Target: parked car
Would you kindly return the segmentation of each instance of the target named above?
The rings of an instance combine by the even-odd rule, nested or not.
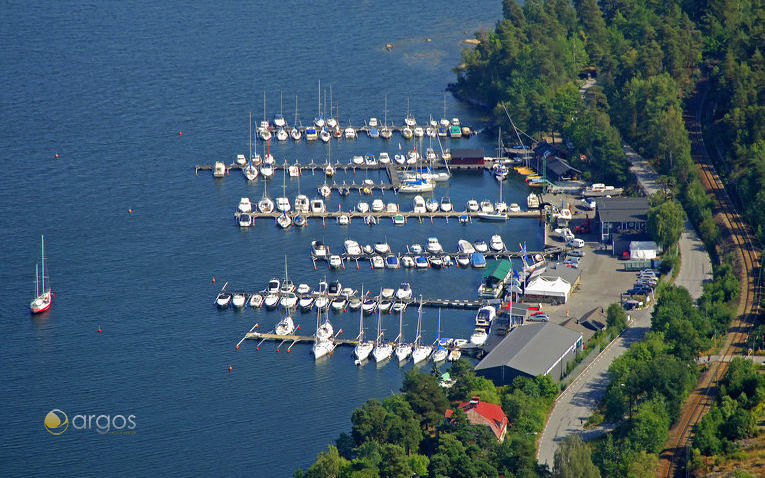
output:
[[[580,258],[584,256],[585,254],[584,250],[579,249],[575,249],[573,250],[567,251],[566,255],[567,254],[570,257],[575,257]]]
[[[529,318],[530,321],[536,321],[547,322],[549,321],[549,317],[544,313],[537,313],[539,314],[531,315]]]
[[[645,295],[651,292],[652,289],[645,287],[633,287],[635,288],[628,289],[626,292],[627,295]]]

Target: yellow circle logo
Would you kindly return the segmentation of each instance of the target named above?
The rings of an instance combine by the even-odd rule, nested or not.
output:
[[[44,420],[44,428],[50,433],[54,435],[59,435],[63,433],[67,430],[69,424],[67,415],[62,411],[58,409],[52,409],[46,416]]]

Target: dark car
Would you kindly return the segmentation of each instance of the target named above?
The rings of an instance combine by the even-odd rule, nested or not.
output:
[[[635,287],[627,290],[626,293],[628,295],[643,295],[647,294],[651,292],[651,288],[639,287]]]

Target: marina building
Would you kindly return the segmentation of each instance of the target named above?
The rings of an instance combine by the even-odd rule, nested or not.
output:
[[[650,206],[647,198],[603,198],[598,201],[596,217],[596,221],[600,226],[600,234],[602,242],[607,242],[611,240],[611,235],[616,232],[639,231],[646,231],[647,212]]]
[[[508,419],[500,405],[482,402],[478,396],[473,396],[469,402],[460,403],[458,407],[464,411],[467,416],[469,422],[474,425],[483,425],[489,427],[499,442],[503,442],[506,434]],[[454,410],[448,409],[445,414],[447,420],[453,416]]]
[[[534,377],[540,375],[548,375],[557,382],[564,376],[567,365],[583,347],[583,339],[582,334],[556,324],[544,323],[537,323],[514,328],[475,368],[476,374],[490,379],[498,386],[508,385],[517,376]]]
[[[482,166],[485,162],[484,151],[480,148],[453,148],[451,151],[451,160],[449,161],[450,165],[480,166]]]

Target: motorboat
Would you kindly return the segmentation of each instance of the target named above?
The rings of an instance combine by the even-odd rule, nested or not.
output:
[[[404,165],[406,162],[406,156],[400,153],[396,153],[394,156],[394,162],[399,165]]]
[[[306,195],[300,194],[295,198],[294,204],[294,208],[296,212],[300,213],[304,213],[310,211],[310,200]]]
[[[469,215],[467,214],[461,214],[458,218],[459,223],[462,224],[466,224],[472,221]]]
[[[380,130],[375,127],[371,127],[367,130],[367,134],[369,138],[378,138],[380,135]]]
[[[443,249],[437,237],[429,237],[427,243],[426,250],[431,253],[437,254],[443,252]]]
[[[484,253],[488,252],[488,247],[487,243],[483,240],[478,240],[474,242],[474,246],[475,250],[476,251],[480,253]]]
[[[385,208],[385,204],[383,200],[378,198],[378,199],[373,200],[371,207],[372,212],[382,212]]]
[[[479,204],[475,199],[471,199],[469,200],[468,200],[466,205],[467,211],[471,212],[475,212],[479,211]]]
[[[364,201],[360,201],[356,206],[356,211],[363,214],[368,212],[369,210],[369,205],[368,203]]]
[[[346,129],[345,127],[344,133],[345,139],[356,139],[357,137],[357,133],[355,129],[349,125]]]
[[[433,181],[429,180],[419,177],[407,178],[409,179],[402,180],[401,184],[398,190],[403,193],[415,193],[430,192],[435,189],[435,184]],[[425,209],[422,210],[425,212]],[[424,209],[424,203],[423,206]]]
[[[328,198],[331,194],[331,189],[329,185],[325,183],[319,188],[319,192],[323,198]]]
[[[280,304],[283,309],[288,310],[295,308],[297,304],[298,300],[297,296],[294,292],[290,292],[281,295]]]
[[[425,207],[428,212],[436,212],[439,208],[439,203],[435,198],[429,197],[426,201]]]
[[[378,305],[378,301],[376,299],[372,298],[368,298],[364,300],[363,301],[361,307],[362,311],[367,314],[371,314],[372,313],[376,310]]]
[[[329,267],[332,269],[338,269],[342,268],[343,264],[343,261],[340,255],[330,255],[329,258]]]
[[[392,308],[393,302],[391,301],[385,300],[381,300],[378,305],[378,310],[383,313],[388,313],[388,311]]]
[[[395,255],[390,255],[386,256],[385,261],[386,268],[391,269],[396,269],[400,268],[400,263],[399,258]]]
[[[252,210],[252,205],[250,199],[247,197],[242,197],[239,203],[237,208],[239,212],[244,213],[250,213]]]
[[[468,267],[470,264],[470,256],[468,255],[458,255],[456,258],[457,265],[464,268],[464,267]]]
[[[315,198],[313,199],[312,199],[310,204],[311,208],[312,213],[322,213],[326,212],[326,208],[323,199],[319,198]]]
[[[325,259],[329,256],[330,250],[328,246],[321,241],[315,240],[311,242],[312,254],[315,258],[320,259]]]
[[[252,294],[249,299],[248,303],[249,307],[254,308],[260,308],[263,304],[263,296],[260,294]]]
[[[435,138],[437,134],[437,130],[436,127],[432,126],[427,126],[425,129],[425,134],[430,138]]]
[[[364,160],[363,156],[359,155],[353,155],[351,159],[351,164],[359,166],[364,164]]]
[[[300,283],[295,290],[295,292],[302,295],[308,294],[312,291],[309,285],[305,283]]]
[[[402,282],[397,290],[395,294],[396,298],[400,300],[407,300],[412,298],[412,292],[411,285],[407,282]]]
[[[402,225],[406,224],[406,217],[401,214],[397,214],[392,217],[392,221],[394,225]]]
[[[353,257],[357,257],[362,255],[362,251],[358,243],[359,242],[349,239],[344,242],[344,246],[345,250],[348,255]]]
[[[491,201],[485,200],[480,202],[480,212],[486,214],[491,214],[495,213],[494,206]]]
[[[307,141],[316,141],[318,138],[318,133],[316,128],[312,126],[308,126],[305,130],[305,136]]]
[[[390,157],[388,153],[386,152],[380,152],[378,156],[378,161],[382,164],[389,164],[390,162]]]
[[[422,269],[427,268],[429,267],[429,263],[427,258],[423,256],[417,256],[414,258],[415,266],[418,269]]]
[[[391,202],[386,205],[385,210],[388,213],[394,214],[398,212],[399,211],[399,207],[397,203]]]
[[[390,247],[388,243],[384,241],[377,241],[374,245],[374,252],[378,253],[379,254],[388,254],[390,251]]]
[[[438,363],[446,360],[448,355],[448,351],[444,346],[438,345],[433,352],[431,358],[434,363]]]
[[[298,302],[298,304],[299,308],[303,311],[308,311],[312,309],[315,301],[314,297],[310,296],[305,296],[301,298],[300,298]]]
[[[447,128],[443,126],[439,126],[437,129],[437,136],[440,137],[446,137],[448,136],[448,132]]]
[[[469,255],[475,252],[475,249],[472,243],[466,240],[462,239],[458,241],[458,246],[460,253]]]
[[[420,138],[424,136],[425,133],[423,128],[421,126],[417,126],[413,128],[413,133],[414,137]]]
[[[343,214],[337,217],[337,223],[340,225],[349,225],[350,221],[350,216],[346,214]]]
[[[483,306],[477,311],[475,319],[475,326],[489,327],[496,317],[496,308],[492,306]]]
[[[314,305],[320,310],[327,308],[329,306],[330,300],[327,296],[319,296],[315,298]]]
[[[431,268],[436,269],[441,269],[443,266],[443,260],[441,257],[437,256],[429,258],[429,260]]]
[[[500,252],[504,250],[505,249],[505,245],[500,235],[498,234],[494,234],[491,238],[490,243],[490,247],[493,251]]]
[[[449,137],[454,139],[461,138],[462,136],[462,129],[457,125],[452,125],[449,129]]]
[[[341,296],[332,300],[331,305],[332,309],[337,312],[340,312],[345,311],[348,302],[347,298]]]
[[[455,347],[450,350],[449,351],[447,358],[448,361],[452,362],[457,361],[461,357],[461,353],[460,349]],[[464,131],[465,127],[463,127]]]
[[[415,267],[415,263],[413,258],[409,256],[402,256],[400,259],[402,267],[407,268],[411,268]]]
[[[372,246],[373,245],[367,244],[362,247],[363,254],[364,253],[370,255],[374,253],[374,247]]]
[[[260,173],[264,180],[265,179],[271,179],[274,175],[274,169],[272,165],[264,163],[265,164],[262,164],[260,169]]]
[[[508,209],[511,212],[521,212],[521,210],[520,206],[516,203],[511,203]]]
[[[391,299],[396,296],[395,295],[395,290],[392,288],[385,288],[381,290],[380,297],[383,299]]]
[[[246,213],[241,213],[238,219],[238,224],[241,228],[245,228],[249,227],[253,225],[253,219],[251,215]]]
[[[479,252],[475,252],[470,256],[470,260],[472,267],[477,268],[486,268],[486,261],[485,256]]]
[[[449,212],[453,210],[453,206],[450,200],[450,198],[445,196],[441,198],[440,207],[441,211],[445,212]]]
[[[276,222],[279,227],[283,229],[287,229],[288,228],[292,225],[292,221],[291,217],[286,214],[286,212],[284,212],[284,213],[276,218]]]
[[[411,127],[407,125],[402,128],[401,132],[403,137],[408,140],[412,138],[413,136],[413,132]]]
[[[414,165],[420,158],[420,156],[416,149],[412,149],[414,150],[409,150],[407,153],[407,161],[406,161],[408,165]]]
[[[223,291],[221,291],[216,298],[216,304],[218,308],[223,309],[228,307],[232,300],[232,295]],[[48,309],[42,309],[38,307],[36,309],[34,302],[30,309],[34,313],[38,313]]]
[[[335,175],[336,171],[334,167],[330,164],[326,164],[324,168],[324,170],[325,176],[329,177],[333,177]]]
[[[353,296],[356,292],[353,288],[349,287],[346,287],[341,290],[340,295],[346,298],[349,298]]]
[[[281,283],[279,279],[275,278],[271,279],[267,285],[266,292],[269,294],[278,294],[280,291]]]
[[[232,306],[236,309],[243,309],[246,303],[246,295],[243,293],[237,292],[232,295]]]
[[[423,249],[421,245],[417,243],[414,243],[409,246],[408,247],[409,251],[415,254],[419,254],[423,252]]]
[[[539,208],[540,204],[538,196],[534,193],[530,193],[527,197],[527,207],[530,209],[535,209]]]
[[[337,281],[333,281],[328,284],[328,288],[327,289],[326,294],[331,297],[335,297],[340,295],[342,291],[342,287],[341,283]]]
[[[272,309],[276,308],[279,303],[280,298],[278,294],[273,293],[269,293],[265,298],[264,300],[264,304],[268,309]]]
[[[276,208],[279,212],[283,212],[285,213],[290,211],[291,207],[289,199],[287,197],[281,196],[283,197],[277,197],[276,200]]]
[[[226,175],[227,169],[225,165],[222,161],[216,161],[214,165],[213,176],[216,178],[222,178]]]
[[[360,297],[354,297],[356,296],[349,298],[348,304],[348,308],[353,311],[358,310],[361,308],[362,300]]]
[[[293,164],[288,166],[287,170],[290,177],[295,177],[300,176],[301,173],[300,168],[297,164]]]
[[[445,267],[449,267],[453,265],[453,261],[450,255],[444,255],[442,258],[444,268]]]
[[[418,195],[414,197],[413,202],[413,212],[416,214],[421,214],[426,212],[427,210],[425,201],[423,197],[419,195]]]
[[[372,268],[375,269],[381,269],[385,267],[385,263],[384,259],[380,256],[372,256],[370,260]]]
[[[282,336],[291,334],[295,331],[295,327],[294,322],[292,318],[289,314],[286,314],[279,323],[275,326],[275,334]]]
[[[379,222],[378,218],[376,216],[368,215],[364,217],[364,221],[366,225],[372,226],[378,224]]]

